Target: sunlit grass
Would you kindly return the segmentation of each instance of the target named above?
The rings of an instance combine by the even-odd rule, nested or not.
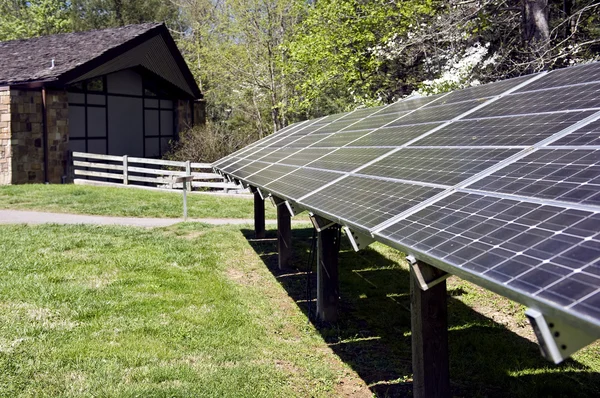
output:
[[[160,192],[137,189],[87,186],[69,184],[59,185],[28,184],[26,185],[0,186],[0,209],[34,210],[52,212],[113,216],[177,218],[182,217],[182,193]],[[253,200],[243,197],[219,196],[195,194],[189,194],[188,199],[188,216],[192,218],[253,218]],[[266,208],[266,217],[272,219],[276,218],[276,211],[268,202]]]

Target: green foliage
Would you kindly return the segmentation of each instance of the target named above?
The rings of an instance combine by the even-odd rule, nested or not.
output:
[[[5,0],[0,3],[0,41],[19,39],[51,34],[67,32],[71,30],[71,22],[68,14],[70,2],[66,0],[33,0],[29,1],[21,0]]]
[[[286,45],[289,50],[290,62],[288,66],[296,78],[299,94],[294,105],[308,110],[314,114],[324,114],[361,105],[375,105],[389,100],[388,95],[397,84],[395,80],[398,69],[377,55],[377,49],[395,37],[405,34],[413,25],[422,23],[424,17],[429,16],[434,12],[433,1],[414,1],[392,2],[380,0],[366,2],[358,0],[325,0],[316,2],[315,6],[309,9],[306,18],[291,40]]]
[[[73,29],[77,31],[97,29],[149,22],[166,22],[169,24],[175,24],[177,17],[177,7],[171,0],[72,0],[70,3],[70,15],[73,25]]]

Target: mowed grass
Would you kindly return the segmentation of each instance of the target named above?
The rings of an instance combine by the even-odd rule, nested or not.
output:
[[[0,358],[0,397],[85,397],[89,396],[142,397],[259,397],[356,396],[403,397],[412,395],[409,280],[403,254],[379,243],[355,254],[343,240],[340,258],[340,322],[325,326],[314,321],[315,276],[313,272],[311,294],[307,297],[306,270],[312,234],[310,226],[294,226],[293,269],[281,271],[277,269],[276,230],[269,228],[266,240],[253,240],[253,231],[233,226],[214,227],[184,222],[168,228],[148,229],[83,226],[0,226]],[[600,346],[597,342],[556,366],[542,359],[520,305],[452,276],[448,282],[450,370],[453,397],[600,397]],[[312,322],[306,322],[310,302]]]
[[[118,227],[74,226],[4,226],[0,228],[0,375],[0,397],[80,397],[85,396],[152,397],[258,397],[325,396],[337,395],[338,381],[350,371],[330,350],[259,258],[239,231],[232,227],[211,227],[199,224],[180,224],[174,227],[153,230]]]
[[[24,185],[0,186],[0,209],[33,210],[51,212],[112,216],[137,217],[182,218],[182,193],[160,192],[129,188],[84,186],[70,184],[60,185],[28,184]],[[190,194],[188,198],[188,216],[192,218],[253,218],[253,200],[242,197]],[[276,212],[272,205],[266,205],[266,218],[272,219],[276,218]]]

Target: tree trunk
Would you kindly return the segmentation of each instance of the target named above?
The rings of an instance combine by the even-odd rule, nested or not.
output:
[[[523,9],[523,20],[524,26],[523,33],[525,42],[542,50],[548,47],[549,43],[550,35],[548,19],[549,13],[548,0],[523,0],[524,4]]]

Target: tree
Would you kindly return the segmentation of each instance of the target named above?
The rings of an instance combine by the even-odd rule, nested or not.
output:
[[[174,24],[175,26],[178,18],[178,8],[169,0],[71,0],[71,18],[73,25],[73,29],[77,31],[97,29],[149,22],[165,22],[169,25]]]
[[[437,2],[430,0],[420,0],[397,2],[382,0],[365,1],[357,0],[321,0],[309,8],[305,19],[290,41],[286,43],[290,59],[289,68],[296,78],[298,93],[294,106],[300,107],[313,116],[344,110],[361,105],[370,105],[392,101],[414,75],[415,65],[411,59],[404,63],[392,58],[381,56],[380,51],[389,41],[399,39],[415,26],[420,26],[434,14]]]
[[[179,42],[188,61],[197,75],[207,99],[209,119],[227,124],[234,133],[262,137],[289,124],[288,106],[289,88],[287,77],[281,65],[286,63],[286,55],[281,45],[297,23],[302,1],[268,0],[180,0],[177,4],[183,14],[185,29],[179,32]]]
[[[69,2],[66,0],[4,0],[0,5],[0,41],[26,38],[44,35],[67,32],[71,30],[71,25],[68,14],[69,8]]]

